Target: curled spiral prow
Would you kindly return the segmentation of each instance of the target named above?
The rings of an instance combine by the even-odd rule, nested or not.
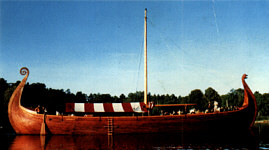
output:
[[[20,130],[16,125],[18,121],[18,120],[23,119],[20,117],[24,116],[21,112],[25,109],[27,109],[22,106],[21,105],[21,96],[25,85],[29,74],[29,69],[25,67],[22,67],[20,70],[20,74],[23,75],[25,75],[21,82],[19,84],[14,91],[10,98],[8,106],[8,115],[10,122],[14,129],[17,133],[21,131]],[[17,128],[14,128],[15,127]]]
[[[22,67],[20,70],[20,74],[23,75],[27,75],[25,74],[29,75],[29,69],[26,67]]]

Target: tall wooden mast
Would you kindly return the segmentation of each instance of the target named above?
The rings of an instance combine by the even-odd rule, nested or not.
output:
[[[147,89],[148,91],[147,87],[148,89],[147,80],[147,9],[145,9],[145,14],[144,29],[144,102],[147,106]]]

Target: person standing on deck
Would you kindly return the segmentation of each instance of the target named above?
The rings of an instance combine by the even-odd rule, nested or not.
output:
[[[39,115],[40,113],[41,108],[39,104],[35,109],[35,110]]]

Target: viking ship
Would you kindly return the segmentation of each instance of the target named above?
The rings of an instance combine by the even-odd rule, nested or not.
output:
[[[146,37],[147,31],[147,18],[146,14],[147,10],[145,10],[145,15],[144,54],[144,79],[145,90],[144,93],[144,102],[130,103],[84,103],[70,103],[66,104],[66,112],[95,113],[102,114],[104,115],[87,115],[83,116],[69,115],[38,114],[34,111],[22,106],[20,101],[23,90],[29,75],[29,70],[25,67],[21,68],[20,73],[25,76],[12,95],[9,102],[8,109],[8,115],[11,124],[17,134],[99,134],[111,134],[134,133],[167,133],[204,131],[213,129],[217,127],[223,129],[248,129],[253,126],[257,113],[257,106],[255,97],[245,81],[248,75],[244,74],[242,77],[242,81],[244,89],[244,100],[242,106],[236,110],[220,112],[201,113],[191,114],[165,115],[154,115],[156,116],[147,115],[147,112],[152,108],[147,101],[147,41]],[[182,106],[186,107],[193,104],[175,104],[173,105],[157,105],[162,107],[171,106]],[[126,115],[132,113],[144,114],[146,115]]]

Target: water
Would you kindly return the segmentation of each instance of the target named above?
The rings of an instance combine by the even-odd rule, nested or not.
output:
[[[193,134],[186,133],[166,134],[127,134],[110,136],[104,135],[76,136],[71,136],[57,135],[51,136],[17,135],[19,136],[11,135],[2,135],[0,145],[1,143],[1,149],[19,150],[23,149],[26,150],[51,149],[54,150],[62,149],[66,150],[73,149],[71,150],[90,149],[131,149],[135,150],[154,149],[158,150],[167,149],[269,149],[269,124],[256,124],[254,129],[250,131],[236,132],[227,133],[217,132],[213,133]]]

